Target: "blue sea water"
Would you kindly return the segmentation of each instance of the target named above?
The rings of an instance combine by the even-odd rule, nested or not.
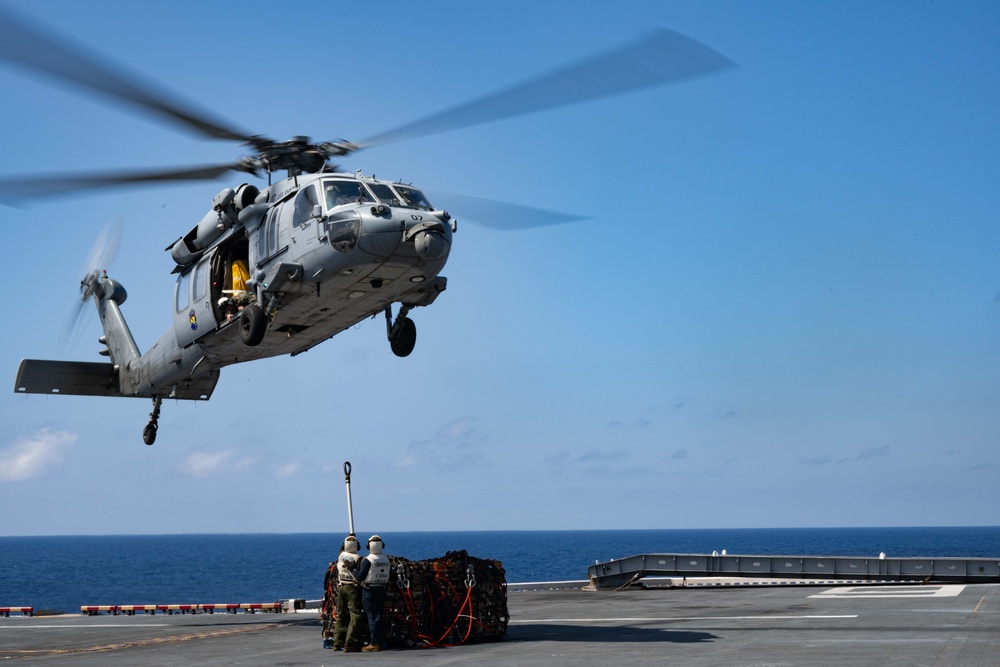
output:
[[[24,605],[76,613],[81,605],[263,602],[290,598],[321,599],[323,579],[328,563],[336,557],[343,534],[221,534],[207,535],[0,537],[0,606]],[[726,549],[730,554],[860,556],[876,557],[880,552],[897,557],[1000,557],[1000,527],[901,527],[873,528],[538,531],[422,532],[381,533],[388,553],[416,560],[443,556],[446,552],[464,549],[472,556],[501,560],[510,583],[583,579],[590,564],[642,553],[709,553]]]

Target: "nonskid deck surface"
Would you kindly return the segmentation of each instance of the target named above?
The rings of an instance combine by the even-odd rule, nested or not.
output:
[[[933,585],[635,589],[621,592],[572,590],[510,591],[509,598],[511,621],[504,642],[436,649],[395,650],[355,656],[323,649],[318,616],[314,613],[283,614],[13,617],[0,619],[0,660],[13,659],[12,664],[81,665],[133,664],[154,665],[317,665],[356,660],[371,664],[474,665],[521,665],[531,663],[580,667],[612,664],[757,665],[1000,665],[1000,584],[951,585]]]

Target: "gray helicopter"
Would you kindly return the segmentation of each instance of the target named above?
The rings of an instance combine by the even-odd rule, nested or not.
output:
[[[15,65],[68,82],[171,121],[206,137],[244,143],[252,153],[232,163],[159,171],[47,176],[0,180],[0,201],[11,203],[107,187],[167,181],[212,180],[232,170],[267,179],[267,185],[242,184],[219,191],[201,220],[168,247],[176,276],[170,328],[142,355],[121,312],[128,293],[120,282],[107,276],[106,266],[94,265],[80,283],[81,301],[93,300],[101,321],[104,363],[22,359],[14,386],[17,393],[150,398],[154,405],[142,437],[147,446],[155,441],[162,399],[209,400],[224,366],[275,356],[299,354],[368,318],[383,314],[391,352],[403,358],[414,350],[417,329],[409,314],[414,308],[431,305],[448,286],[442,274],[458,224],[446,210],[433,206],[418,187],[338,170],[330,161],[359,150],[715,72],[732,64],[728,59],[694,40],[669,30],[657,30],[623,47],[356,143],[345,141],[314,143],[304,136],[281,142],[246,133],[171,99],[78,48],[0,9],[0,56]],[[575,218],[536,210],[530,224],[553,224]],[[525,207],[492,207],[496,225],[504,226],[505,210],[525,212]]]

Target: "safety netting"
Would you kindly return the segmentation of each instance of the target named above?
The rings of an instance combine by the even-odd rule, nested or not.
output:
[[[505,635],[509,619],[505,573],[500,561],[476,558],[462,550],[449,552],[443,557],[418,561],[390,556],[391,570],[383,616],[387,641],[393,648],[416,648],[500,641]],[[336,613],[336,581],[335,564],[331,564],[325,576],[325,595],[321,614],[325,637],[332,637]]]

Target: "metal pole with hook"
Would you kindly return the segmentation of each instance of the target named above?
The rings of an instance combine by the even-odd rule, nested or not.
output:
[[[343,468],[345,476],[345,481],[347,497],[347,503],[349,523],[349,534],[354,535],[355,533],[353,514],[351,490],[350,484],[351,466],[350,462],[345,462]]]

